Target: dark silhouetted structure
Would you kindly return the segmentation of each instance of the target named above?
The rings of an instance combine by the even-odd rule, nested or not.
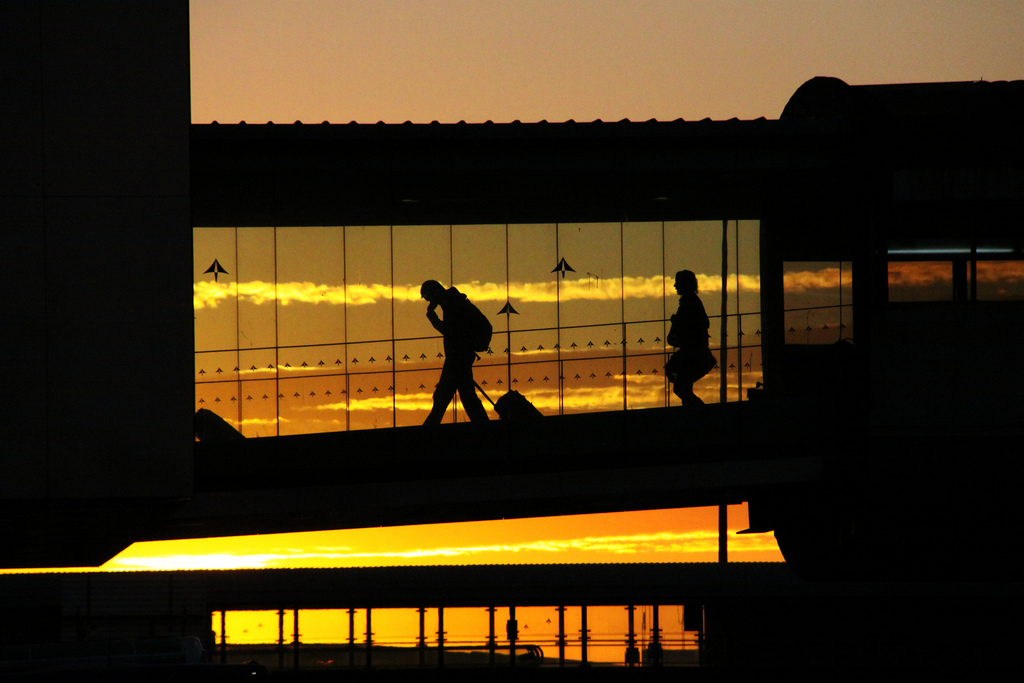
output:
[[[1024,81],[851,86],[834,78],[815,78],[797,89],[779,120],[430,124],[189,124],[188,3],[155,0],[129,12],[123,4],[35,1],[5,4],[0,12],[0,108],[6,128],[0,155],[0,268],[5,316],[0,413],[5,419],[0,539],[4,567],[100,565],[133,541],[614,511],[749,502],[751,531],[774,532],[792,576],[755,595],[723,567],[705,594],[708,636],[721,638],[720,663],[749,647],[752,630],[789,629],[791,652],[814,653],[814,639],[849,632],[839,616],[854,612],[864,632],[883,626],[895,643],[880,655],[887,664],[917,663],[916,627],[932,635],[939,598],[953,596],[960,625],[995,624],[1020,603],[1020,561],[1011,537],[1024,523],[1020,505],[1023,365],[1016,360],[1024,330],[1024,299],[1001,294],[1024,261],[1020,219],[1024,206]],[[419,428],[195,442],[191,257],[193,226],[454,225],[623,221],[760,220],[760,326],[764,387],[753,401],[705,406],[699,414],[672,408],[561,416],[532,422],[529,431],[498,420],[437,430]],[[787,304],[787,271],[824,263],[855,275],[841,307],[857,330],[854,342],[799,343]],[[75,611],[56,577],[1,577],[8,624],[22,618],[38,633],[74,640],[76,631],[45,631]],[[948,296],[940,300],[903,300],[895,273],[938,262],[949,274]],[[967,648],[991,663],[1016,665],[1017,631],[987,629]],[[446,585],[419,584],[416,604],[443,604]],[[687,458],[675,446],[680,431],[688,436]]]

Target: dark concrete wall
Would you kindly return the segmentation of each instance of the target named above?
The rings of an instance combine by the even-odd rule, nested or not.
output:
[[[39,0],[4,4],[0,12],[0,304],[4,326],[0,386],[4,476],[0,478],[0,501],[184,495],[190,491],[192,451],[190,363],[192,352],[188,135],[190,114],[188,3],[184,0],[85,3]]]

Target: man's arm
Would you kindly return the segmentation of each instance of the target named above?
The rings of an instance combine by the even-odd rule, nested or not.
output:
[[[437,331],[444,335],[446,332],[444,321],[440,319],[436,312],[436,303],[429,303],[426,314],[428,319]]]

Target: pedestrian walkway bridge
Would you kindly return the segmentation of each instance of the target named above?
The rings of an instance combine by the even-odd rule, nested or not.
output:
[[[653,509],[739,503],[769,489],[775,492],[821,480],[825,461],[814,445],[832,426],[835,420],[783,413],[770,405],[746,404],[708,405],[696,410],[669,408],[548,417],[530,424],[499,421],[290,436],[196,444],[196,493],[151,533],[154,539],[399,525]],[[800,443],[792,440],[799,424]]]

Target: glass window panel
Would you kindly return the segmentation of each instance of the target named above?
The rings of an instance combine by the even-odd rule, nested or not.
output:
[[[574,268],[575,272],[556,272],[556,287],[560,304],[559,320],[562,327],[619,322],[622,318],[621,243],[622,231],[619,223],[577,224],[558,225],[559,264],[563,258],[565,264]]]
[[[364,341],[390,339],[392,335],[391,228],[387,226],[345,227],[345,257],[347,317],[347,341]]]
[[[281,347],[278,351],[279,372],[285,377],[317,376],[327,373],[336,373],[344,370],[345,347],[341,345],[321,346]]]
[[[435,372],[438,376],[443,363],[442,345],[439,338],[428,340],[395,341],[396,369],[404,371],[419,371],[426,370]],[[358,345],[363,348],[368,345]]]
[[[745,314],[739,317],[739,324],[740,332],[742,332],[741,341],[743,347],[760,346],[760,333],[761,317],[759,313],[752,314]]]
[[[699,222],[432,226],[197,229],[194,234],[197,407],[210,404],[252,434],[295,433],[418,424],[425,415],[443,361],[442,340],[426,319],[418,286],[427,278],[457,284],[493,321],[492,349],[476,363],[476,375],[496,398],[515,387],[547,414],[653,406],[664,403],[665,318],[676,309],[676,294],[669,289],[675,270],[686,266],[698,273],[705,308],[712,312],[712,332],[717,335],[722,221]],[[733,224],[732,280],[730,310],[752,311],[754,317],[731,318],[729,342],[735,349],[737,329],[756,333],[758,320],[757,221]],[[734,351],[726,360],[737,376],[728,378],[734,392],[757,381],[751,353]],[[838,298],[849,300],[849,279],[841,281]],[[686,263],[665,267],[674,254],[684,254]],[[507,301],[518,313],[498,314]],[[200,266],[217,257],[220,270]],[[462,408],[451,407],[448,419],[456,419]],[[634,323],[623,328],[624,315]]]
[[[314,377],[303,377],[299,378],[282,378],[279,383],[279,399],[280,431],[281,435],[340,431],[344,429],[344,415],[340,408],[344,402],[342,382],[336,378]]]
[[[840,272],[839,303],[842,308],[843,318],[844,324],[852,327],[853,320],[852,315],[853,293],[853,264],[849,261],[839,262]]]
[[[567,414],[574,413],[622,410],[624,405],[622,381],[622,358],[564,361],[563,366],[563,412]]]
[[[510,298],[519,315],[511,316],[510,321],[513,330],[544,328],[553,328],[557,326],[556,287],[555,279],[558,274],[550,272],[558,265],[556,242],[556,227],[552,224],[516,224],[508,226],[508,258]]]
[[[283,346],[332,343],[345,341],[345,278],[344,229],[340,227],[305,227],[301,228],[278,228],[276,233],[278,343]]]
[[[737,221],[737,227],[734,236],[738,243],[731,246],[730,258],[735,258],[738,244],[738,256],[739,260],[738,269],[734,263],[731,267],[733,279],[737,270],[739,274],[737,300],[739,312],[743,313],[760,312],[760,266],[759,243],[760,226],[759,221],[748,221]]]
[[[628,631],[628,612],[623,606],[607,606],[588,606],[587,611],[587,624],[590,631],[590,640],[588,644],[588,659],[593,662],[603,662],[621,664],[625,659],[625,635]],[[639,628],[634,617],[634,632],[639,634]]]
[[[672,286],[676,272],[686,269],[694,272],[697,276],[699,288],[699,295],[709,316],[720,314],[722,221],[665,222],[665,244],[666,276],[669,280],[666,290],[666,309],[670,315],[678,309],[678,296]]]
[[[231,228],[195,228],[193,232],[195,343],[196,352],[238,348],[238,307],[236,273],[236,230]]]
[[[231,381],[237,378],[238,373],[234,369],[239,365],[239,355],[237,351],[219,351],[195,354],[195,378],[198,383]]]
[[[272,436],[276,436],[278,428],[277,424],[278,406],[277,394],[278,390],[277,382],[273,380],[248,380],[243,382],[239,404],[241,417],[241,433],[248,438]]]
[[[420,287],[425,280],[436,280],[446,287],[453,286],[451,260],[451,227],[446,225],[436,226],[394,226],[393,231],[394,259],[395,338],[423,337],[437,334],[425,315],[427,304],[420,296]]]
[[[608,325],[599,325],[564,328],[560,330],[560,345],[563,353],[580,353],[584,351],[598,351],[603,355],[614,354],[620,356],[623,352],[623,343],[625,339],[622,327],[619,323]]]
[[[343,610],[331,609],[301,609],[299,613],[300,637],[301,643],[306,644],[335,643],[343,642],[347,632],[347,614]],[[294,620],[284,622],[286,643],[294,631]],[[273,623],[276,637],[278,623],[276,619]]]
[[[761,347],[757,343],[757,337],[753,334],[745,334],[743,338],[743,346],[737,351],[740,358],[742,376],[740,380],[744,390],[742,400],[746,400],[746,389],[754,387],[757,382],[763,381],[763,373],[761,363]],[[744,316],[744,326],[748,325],[748,320],[753,316]],[[754,346],[748,343],[751,339],[755,340]]]
[[[667,318],[665,309],[666,297],[673,293],[671,280],[667,281],[664,260],[663,223],[624,223],[622,227],[623,233],[623,300],[625,321],[644,321],[661,320]]]
[[[274,258],[274,228],[261,228],[237,229],[238,348],[265,348],[275,346],[277,342],[276,297],[276,276]]]
[[[543,329],[511,333],[511,359],[514,366],[524,363],[547,361],[556,358],[558,354],[556,347],[558,343],[558,329]]]
[[[953,264],[949,261],[890,261],[888,265],[888,296],[890,302],[953,301]]]
[[[623,352],[622,340],[622,327],[618,324],[604,326],[600,325],[570,328],[561,330],[562,339],[561,344],[561,350],[563,359],[577,358],[582,356],[591,357],[621,356]]]
[[[510,294],[506,285],[506,271],[507,267],[505,247],[506,229],[504,225],[461,225],[452,227],[452,278],[462,292],[466,294],[490,320],[496,333],[506,329],[507,317],[499,313],[510,299]],[[514,302],[512,308],[519,309]]]
[[[783,268],[785,340],[790,344],[829,344],[852,337],[852,270],[850,262],[785,262]]]
[[[274,380],[277,375],[277,349],[244,350],[238,353],[238,366],[240,370],[240,378],[245,382],[256,380]]]
[[[666,403],[666,382],[664,374],[664,365],[667,359],[663,353],[645,355],[628,356],[626,366],[626,385],[627,399],[626,408],[630,410],[657,407],[664,407]]]
[[[347,345],[346,349],[348,353],[348,371],[353,374],[386,372],[390,374],[393,367],[393,355],[394,347],[392,341],[379,341],[377,342],[367,342]]]
[[[276,643],[278,639],[278,612],[274,610],[240,610],[224,612],[224,633],[220,633],[221,621],[221,612],[215,612],[212,621],[212,627],[218,642],[222,636],[226,636],[227,643],[235,645]],[[293,611],[285,610],[285,624],[293,623]]]
[[[746,400],[746,390],[762,379],[759,371],[753,377],[753,348],[759,344],[758,327],[752,324],[757,323],[759,316],[739,315],[745,313],[757,313],[760,307],[759,248],[759,221],[737,221],[732,224],[729,247],[730,273],[728,279],[730,316],[728,327],[728,344],[730,348],[727,359],[727,380],[729,400]],[[847,284],[841,280],[840,285]]]
[[[628,326],[624,335],[626,342],[627,355],[647,354],[653,351],[662,351],[665,347],[665,339],[664,322],[635,323]]]
[[[239,417],[236,407],[239,387],[236,382],[216,382],[197,385],[197,400],[198,408],[205,408],[214,412],[226,420],[233,420],[233,425],[237,430]]]
[[[391,384],[391,372],[386,373],[354,373],[349,375],[349,384],[348,393],[350,429],[374,429],[394,426],[394,398],[389,388]],[[433,385],[428,385],[429,391],[433,393]]]
[[[1004,261],[978,261],[976,267],[977,299],[983,301],[1019,301],[1024,300],[1024,261],[1018,260],[1006,260]]]
[[[413,647],[418,644],[420,616],[417,610],[405,608],[376,608],[371,611],[371,624],[374,635],[373,642],[377,646],[406,647]],[[437,618],[436,609],[427,611],[424,615],[424,629],[426,633],[428,645],[436,645]],[[365,612],[362,621],[356,623],[357,636],[355,640],[365,642]],[[375,660],[374,669],[379,665]],[[445,610],[446,622],[448,610]]]
[[[439,371],[434,370],[412,369],[396,373],[396,395],[395,399],[396,409],[396,426],[404,426],[419,425],[423,423],[429,413],[432,406],[432,396],[434,388],[439,378]]]

